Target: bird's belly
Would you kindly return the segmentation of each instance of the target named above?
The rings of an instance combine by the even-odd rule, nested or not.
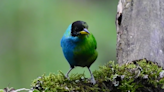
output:
[[[74,51],[74,57],[73,58],[75,62],[74,61],[75,66],[87,67],[91,67],[89,66],[96,60],[97,56],[97,52],[94,48],[93,50],[89,49],[85,48],[87,49],[80,48],[82,49],[78,49]]]
[[[83,55],[75,58],[75,66],[87,67],[91,67],[89,66],[96,60],[97,56],[97,55],[94,54],[89,56]]]
[[[66,48],[68,49],[63,49],[63,51],[64,55],[71,67],[77,66],[86,67],[90,67],[91,64],[96,60],[97,56],[97,51],[95,50],[91,51],[93,50],[84,49],[80,48],[82,49],[78,48],[79,49],[71,48]]]

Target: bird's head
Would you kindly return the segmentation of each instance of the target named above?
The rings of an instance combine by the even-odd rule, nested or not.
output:
[[[85,35],[90,34],[88,30],[88,26],[86,22],[82,21],[76,21],[72,23],[71,31],[71,35],[74,36]]]

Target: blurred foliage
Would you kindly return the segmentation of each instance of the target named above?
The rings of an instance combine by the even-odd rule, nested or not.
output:
[[[44,73],[47,74],[51,73],[56,73],[60,70],[66,73],[69,68],[69,66],[63,55],[60,45],[60,40],[66,29],[70,23],[77,20],[81,20],[86,21],[89,25],[89,31],[93,33],[97,41],[98,45],[98,50],[99,54],[98,58],[95,63],[91,67],[91,69],[94,70],[98,68],[98,66],[102,65],[110,60],[116,60],[116,36],[115,21],[116,9],[118,0],[57,0],[0,0],[0,88],[4,88],[8,86],[11,86],[15,88],[25,87],[30,88],[30,84],[33,79]],[[83,73],[87,69],[76,68],[70,73]],[[85,74],[89,76],[88,70]]]

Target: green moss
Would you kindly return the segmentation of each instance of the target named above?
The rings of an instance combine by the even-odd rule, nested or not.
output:
[[[58,72],[60,73],[56,75],[52,73],[47,76],[46,75],[42,75],[42,76],[34,80],[32,83],[33,88],[40,91],[51,92],[75,91],[84,92],[128,92],[126,91],[135,92],[149,92],[149,90],[154,91],[152,92],[157,92],[160,90],[164,90],[164,78],[160,78],[159,75],[162,70],[163,69],[156,64],[149,61],[144,59],[142,60],[133,61],[133,62],[126,65],[119,66],[118,64],[114,64],[114,63],[115,62],[111,61],[104,66],[100,66],[98,70],[94,71],[93,74],[94,75],[97,82],[95,85],[92,85],[89,81],[89,79],[85,78],[85,75],[83,74],[73,74],[71,75],[69,81],[62,72]]]

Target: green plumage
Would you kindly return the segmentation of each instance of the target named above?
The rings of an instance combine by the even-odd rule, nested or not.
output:
[[[96,59],[98,55],[97,50],[96,52],[97,45],[96,41],[94,37],[88,30],[88,24],[87,26],[86,22],[80,21],[76,21],[69,26],[64,34],[64,35],[61,40],[61,46],[65,57],[70,65],[70,69],[66,75],[67,79],[68,77],[68,75],[72,69],[76,66],[86,67],[88,68],[91,75],[91,81],[94,85],[96,82],[92,73],[90,69],[90,67],[92,64]]]
[[[97,50],[96,52],[97,45],[96,41],[93,35],[91,34],[87,34],[89,35],[84,35],[78,38],[81,39],[77,44],[75,48],[74,49],[73,54],[74,52],[74,58],[76,62],[76,66],[87,67],[85,66],[89,67],[90,67],[90,66],[96,59],[98,55]]]

